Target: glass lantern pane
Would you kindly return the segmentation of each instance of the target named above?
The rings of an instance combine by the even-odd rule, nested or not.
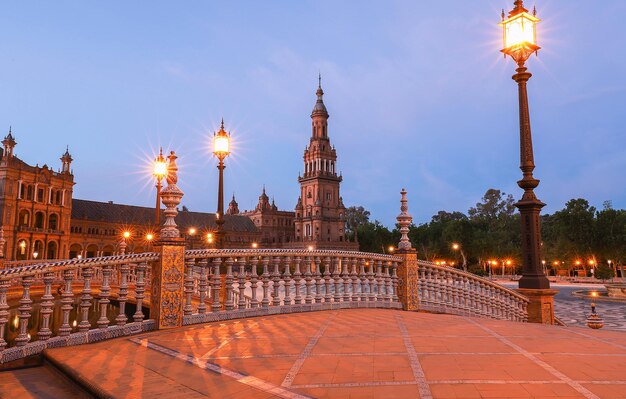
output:
[[[158,161],[154,163],[154,168],[153,172],[154,176],[158,177],[162,177],[166,175],[167,175],[167,166],[166,162]]]
[[[510,20],[505,22],[505,48],[508,48],[526,43],[535,44],[535,34],[534,30],[535,26],[535,22],[525,13],[524,13]]]
[[[216,136],[214,142],[214,152],[225,153],[229,153],[229,138],[226,136]]]

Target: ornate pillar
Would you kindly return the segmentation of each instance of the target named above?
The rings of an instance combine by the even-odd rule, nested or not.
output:
[[[160,254],[160,258],[153,266],[150,318],[155,320],[158,329],[164,329],[182,326],[184,295],[184,276],[185,264],[184,260],[185,248],[185,239],[181,238],[175,222],[175,218],[178,212],[177,207],[180,203],[184,193],[176,186],[178,169],[175,161],[177,157],[173,150],[169,156],[169,161],[167,181],[168,185],[161,193],[161,199],[166,208],[164,212],[165,221],[160,233],[159,241],[153,244]]]
[[[412,221],[412,217],[408,212],[408,201],[406,195],[407,191],[403,188],[401,192],[401,213],[397,216],[397,220],[400,227],[401,237],[396,254],[402,257],[403,261],[398,264],[397,271],[398,281],[397,294],[404,310],[415,311],[419,310],[418,281],[418,270],[417,251],[413,249],[410,241],[408,237],[409,227]]]

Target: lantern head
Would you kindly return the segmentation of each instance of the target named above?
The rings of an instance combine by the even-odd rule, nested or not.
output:
[[[517,0],[515,3],[515,8],[508,14],[508,18],[505,19],[504,10],[502,13],[502,20],[499,24],[503,29],[503,48],[501,51],[506,55],[511,56],[520,66],[526,61],[532,53],[536,53],[540,48],[537,44],[536,35],[536,24],[541,21],[536,17],[536,10],[531,14],[524,8],[522,0]]]

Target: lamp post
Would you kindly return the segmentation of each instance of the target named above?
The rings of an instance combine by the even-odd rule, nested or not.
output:
[[[452,245],[452,249],[455,251],[459,251],[461,255],[463,262],[462,266],[464,271],[467,271],[467,262],[466,257],[462,249],[461,245],[457,243],[453,243]]]
[[[167,176],[168,169],[167,164],[162,152],[162,148],[161,147],[159,154],[156,158],[154,163],[153,174],[156,180],[156,186],[157,192],[156,197],[155,220],[156,231],[159,231],[160,219],[160,197],[162,185],[161,184],[162,179]]]
[[[509,55],[517,64],[516,74],[511,77],[518,83],[519,101],[520,131],[520,166],[523,176],[517,185],[525,191],[521,200],[515,204],[521,214],[522,251],[523,275],[519,282],[519,288],[534,289],[550,289],[550,284],[542,268],[540,252],[541,242],[540,217],[540,211],[545,205],[536,197],[534,190],[540,182],[533,177],[534,163],[527,91],[526,85],[531,76],[524,64],[532,53],[536,53],[540,48],[536,43],[536,24],[540,21],[536,16],[535,10],[531,15],[523,5],[523,0],[515,0],[513,9],[506,18],[503,10],[501,25],[503,29],[504,55]]]
[[[224,160],[230,153],[230,134],[224,130],[224,122],[222,118],[220,130],[214,134],[213,145],[213,154],[218,158],[219,162],[217,167],[219,171],[218,203],[216,218],[217,230],[215,233],[216,248],[220,249],[223,248],[224,240],[224,231],[223,226],[225,222],[224,217],[223,181]]]

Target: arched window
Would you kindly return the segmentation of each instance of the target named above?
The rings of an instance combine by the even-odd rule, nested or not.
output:
[[[20,211],[19,215],[19,219],[18,224],[21,226],[29,226],[30,220],[30,213],[26,210],[24,209]]]
[[[109,245],[104,247],[102,252],[102,256],[111,256],[114,254],[114,250],[113,246]]]
[[[28,246],[28,242],[26,240],[22,239],[18,241],[18,244],[16,250],[16,257],[14,257],[18,260],[23,260],[27,259]]]
[[[93,258],[97,256],[98,248],[95,244],[92,244],[87,247],[87,251],[86,256],[88,258]]]
[[[58,215],[54,214],[51,214],[49,217],[48,224],[48,228],[52,230],[57,230],[58,228]]]
[[[37,239],[34,243],[33,251],[32,256],[33,259],[41,259],[45,256],[44,251],[44,246],[42,241],[38,240]]]
[[[69,255],[70,259],[77,258],[82,252],[82,246],[79,244],[72,244],[70,247],[70,251]]]
[[[35,215],[35,223],[34,227],[39,228],[44,228],[44,214],[41,212],[37,212]]]
[[[50,241],[52,242],[48,242],[48,246],[46,255],[46,259],[55,259],[57,258],[57,254],[58,248],[57,243],[54,241]]]

